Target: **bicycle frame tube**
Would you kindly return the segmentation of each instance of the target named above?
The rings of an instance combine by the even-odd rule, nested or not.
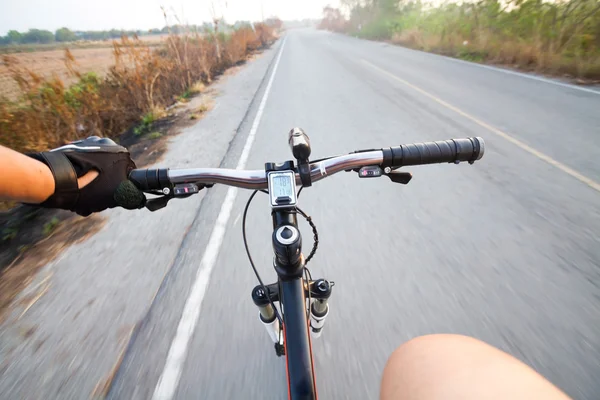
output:
[[[282,307],[285,353],[289,400],[312,400],[317,399],[311,341],[308,329],[308,323],[303,276],[295,274],[290,276],[281,272],[283,267],[277,265],[277,258],[275,258],[276,268],[279,277],[280,303]],[[275,230],[284,225],[290,225],[297,228],[297,220],[295,211],[273,211],[273,225]],[[304,266],[304,260],[302,257],[301,262],[302,271]]]
[[[289,399],[294,400],[303,399],[312,400],[317,399],[314,375],[314,367],[306,310],[303,278],[299,278],[289,281],[280,281],[280,299],[284,316],[284,337]]]

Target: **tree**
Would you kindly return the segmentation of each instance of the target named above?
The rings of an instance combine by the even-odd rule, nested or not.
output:
[[[283,22],[277,17],[270,17],[265,21],[267,25],[279,31],[282,27],[283,26]]]
[[[38,43],[43,44],[50,43],[54,42],[54,35],[52,32],[45,30],[31,29],[23,35],[22,43]]]
[[[323,18],[319,25],[319,28],[327,30],[341,32],[345,29],[346,21],[340,10],[338,8],[334,8],[330,6],[323,7]]]
[[[21,43],[23,39],[23,35],[19,32],[15,30],[10,30],[7,34],[5,39],[7,44],[17,44]]]
[[[111,29],[109,32],[109,34],[110,38],[117,39],[121,38],[121,37],[124,33],[123,31],[115,29]]]
[[[251,25],[250,21],[243,21],[237,20],[233,25],[233,29],[250,28],[252,27],[252,23]]]
[[[77,40],[77,38],[74,32],[65,27],[56,30],[55,35],[55,40],[58,42],[69,42]]]

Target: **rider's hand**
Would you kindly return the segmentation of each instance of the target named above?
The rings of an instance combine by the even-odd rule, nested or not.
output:
[[[51,170],[55,180],[55,192],[39,206],[50,208],[60,208],[70,210],[84,216],[120,205],[115,198],[115,194],[120,185],[127,185],[127,190],[134,191],[134,195],[139,197],[139,208],[145,203],[144,195],[127,180],[130,171],[136,168],[135,164],[131,158],[128,150],[109,139],[94,136],[45,152],[30,154],[28,155],[46,164]],[[87,173],[97,171],[97,177],[83,187],[81,183],[94,174]]]

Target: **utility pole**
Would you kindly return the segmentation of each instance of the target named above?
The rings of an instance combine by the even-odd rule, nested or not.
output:
[[[214,1],[211,1],[211,14],[213,21],[213,36],[215,43],[215,47],[217,59],[220,63],[221,59],[221,51],[219,43],[219,39],[218,34],[219,30],[218,23],[219,25],[219,20],[216,12],[215,7]]]

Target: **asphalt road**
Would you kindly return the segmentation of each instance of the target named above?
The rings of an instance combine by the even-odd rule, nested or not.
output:
[[[507,351],[531,365],[574,398],[595,399],[600,389],[600,193],[595,186],[600,179],[600,94],[389,45],[309,30],[290,31],[264,64],[265,79],[220,165],[235,167],[258,110],[280,47],[284,47],[246,168],[261,168],[266,161],[281,161],[292,158],[285,139],[289,129],[299,125],[310,135],[314,158],[362,149],[457,137],[482,136],[486,141],[486,155],[476,165],[439,165],[410,168],[415,178],[406,187],[383,180],[358,180],[355,174],[341,173],[301,193],[300,204],[313,218],[320,233],[319,251],[310,266],[314,277],[325,277],[336,282],[330,305],[331,311],[322,337],[313,343],[320,397],[327,399],[377,399],[381,373],[388,356],[403,341],[426,333],[451,332],[476,336]],[[284,360],[276,357],[249,296],[255,282],[243,248],[240,217],[249,192],[239,191],[226,227],[225,236],[200,309],[199,319],[187,348],[175,394],[176,399],[276,399],[286,397]],[[227,189],[216,187],[204,195],[169,273],[134,339],[112,386],[111,398],[148,399],[154,392],[188,295]],[[248,220],[251,250],[265,281],[274,281],[270,245],[270,217],[266,196],[257,196]],[[310,249],[310,229],[304,231],[305,251]]]

